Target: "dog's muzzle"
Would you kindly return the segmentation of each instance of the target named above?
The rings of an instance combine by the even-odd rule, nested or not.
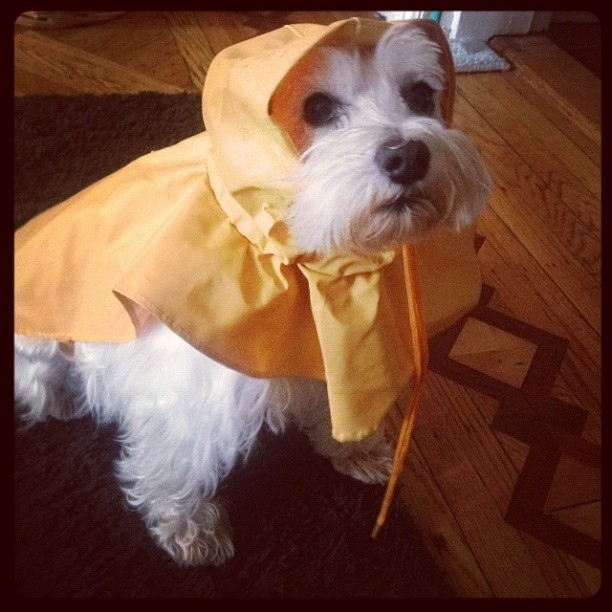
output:
[[[382,172],[393,182],[407,187],[424,178],[428,172],[431,156],[429,149],[425,143],[419,140],[411,140],[405,141],[396,137],[381,144],[375,154],[375,162]]]

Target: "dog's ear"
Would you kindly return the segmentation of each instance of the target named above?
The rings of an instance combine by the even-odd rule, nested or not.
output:
[[[446,37],[442,29],[437,22],[427,19],[416,19],[405,22],[408,25],[420,29],[433,42],[439,47],[441,51],[440,64],[444,72],[444,78],[445,84],[440,96],[440,107],[442,116],[447,126],[451,125],[454,104],[455,88],[455,73],[453,57]]]
[[[303,116],[303,105],[308,93],[308,77],[321,68],[321,53],[315,49],[298,61],[296,65],[291,68],[276,89],[270,101],[269,108],[269,116],[281,127],[295,147],[298,153],[302,153],[311,142],[313,135],[312,127],[305,122]]]

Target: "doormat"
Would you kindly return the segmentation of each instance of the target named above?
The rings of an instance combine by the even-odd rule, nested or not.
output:
[[[455,72],[460,73],[498,71],[505,71],[511,68],[510,63],[493,51],[484,41],[460,40],[451,40],[449,42],[455,65]]]

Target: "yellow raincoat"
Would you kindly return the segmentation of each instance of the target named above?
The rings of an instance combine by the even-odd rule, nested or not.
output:
[[[269,115],[270,100],[282,80],[291,79],[290,68],[321,43],[374,43],[390,24],[353,18],[327,26],[295,24],[224,49],[211,63],[202,98],[206,131],[167,148],[146,155],[27,222],[15,235],[15,330],[19,334],[65,341],[130,342],[154,319],[160,320],[200,351],[233,368],[256,377],[301,376],[327,381],[334,438],[341,441],[357,440],[373,432],[414,373],[402,260],[393,250],[373,259],[351,256],[315,259],[297,251],[290,241],[283,219],[291,200],[291,185],[283,180],[300,162],[295,146]],[[480,279],[470,230],[458,234],[444,230],[432,235],[417,246],[427,332],[433,335],[466,314],[479,299]],[[447,81],[442,110],[449,121],[455,87],[452,60],[442,33],[432,21],[420,26],[443,47]]]

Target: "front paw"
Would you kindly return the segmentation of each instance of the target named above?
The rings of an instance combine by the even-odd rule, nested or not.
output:
[[[234,556],[234,546],[232,540],[232,530],[226,510],[221,505],[211,502],[203,501],[195,515],[191,518],[187,518],[179,514],[175,515],[148,517],[147,521],[150,531],[159,546],[169,554],[179,566],[213,565],[218,566],[223,564]]]
[[[356,443],[351,442],[342,444],[339,448],[337,453],[331,457],[333,467],[339,472],[366,483],[373,484],[385,483],[389,479],[393,462],[393,449],[383,436],[379,434]]]

